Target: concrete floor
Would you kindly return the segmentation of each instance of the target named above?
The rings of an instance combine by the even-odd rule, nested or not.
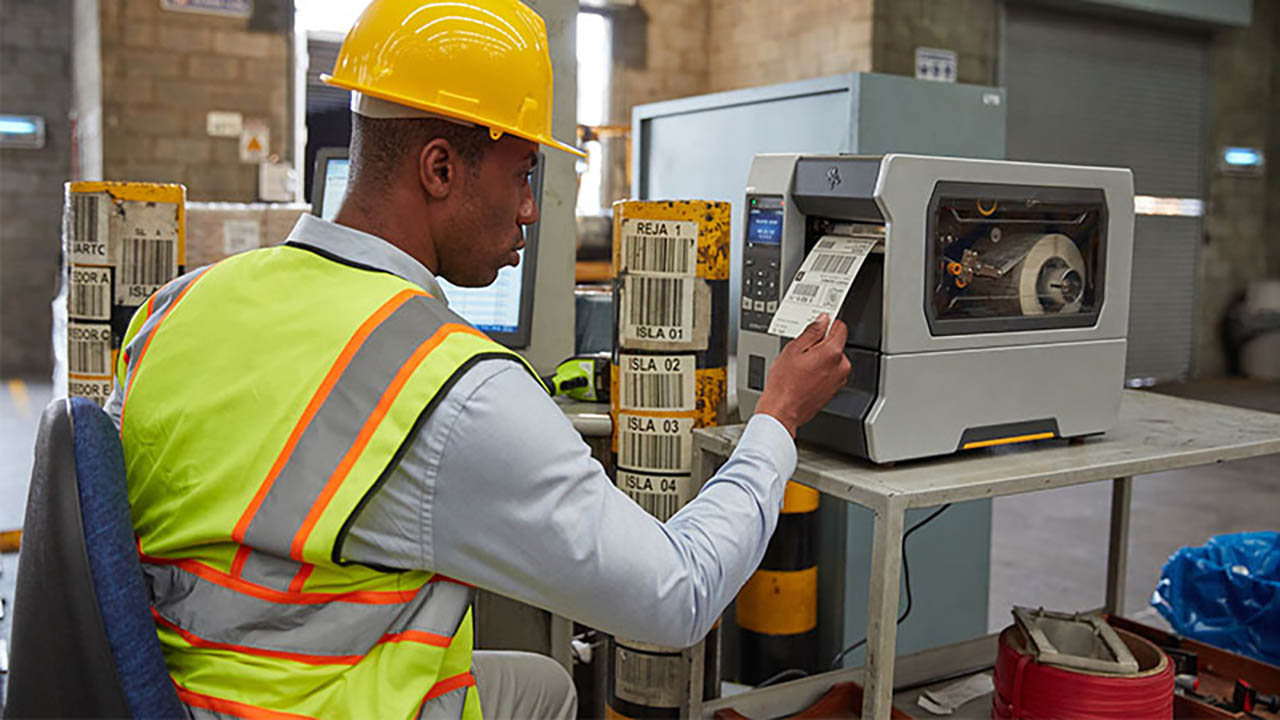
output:
[[[1101,483],[994,500],[989,626],[993,631],[1010,624],[1010,608],[1017,603],[1063,609],[1081,609],[1102,605],[1105,582],[1105,558],[1109,521],[1110,486]],[[1200,544],[1215,533],[1277,528],[1280,506],[1280,455],[1140,477],[1135,480],[1131,521],[1126,612],[1132,615],[1144,609],[1165,560],[1180,546]],[[49,385],[0,382],[0,530],[21,526],[38,417],[52,395]],[[1280,384],[1235,380],[1209,380],[1159,387],[1161,392],[1280,413]],[[16,555],[0,555],[0,597],[12,606]],[[0,638],[8,639],[10,612],[0,622]],[[983,704],[977,700],[965,705],[965,711]],[[989,705],[974,712],[985,718]],[[0,695],[2,699],[4,676],[0,674]],[[1142,613],[1148,623],[1152,614]]]
[[[1107,546],[1110,521],[1110,482],[1000,498],[994,500],[989,625],[992,632],[1011,624],[1011,607],[1016,604],[1067,610],[1102,606],[1104,596]],[[1132,502],[1125,611],[1128,615],[1145,608],[1165,562],[1179,547],[1202,544],[1212,535],[1250,530],[1280,529],[1280,454],[1246,460],[1136,477]],[[1161,386],[1158,391],[1191,398],[1280,413],[1280,383],[1225,379]]]

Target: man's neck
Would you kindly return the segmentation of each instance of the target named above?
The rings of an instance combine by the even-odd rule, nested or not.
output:
[[[373,204],[355,193],[349,193],[334,218],[335,223],[378,237],[404,251],[427,268],[433,275],[437,274],[438,264],[433,243],[424,223],[408,220],[404,214],[394,211],[394,202]]]

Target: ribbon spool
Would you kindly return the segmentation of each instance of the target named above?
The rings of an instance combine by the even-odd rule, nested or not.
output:
[[[1140,670],[1129,677],[1049,666],[1038,662],[1027,652],[1025,636],[1017,626],[1010,626],[1000,634],[998,654],[995,667],[992,717],[999,720],[1047,720],[1067,717],[1094,720],[1127,720],[1131,718],[1173,718],[1174,668],[1169,658],[1150,641],[1118,628],[1114,629],[1138,661]]]

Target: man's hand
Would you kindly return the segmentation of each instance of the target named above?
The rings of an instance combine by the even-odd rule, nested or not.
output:
[[[773,417],[781,423],[794,438],[798,427],[811,419],[844,385],[852,366],[844,351],[848,329],[839,319],[834,320],[829,333],[824,337],[829,317],[824,314],[811,323],[802,333],[784,347],[773,363],[767,375],[764,389],[755,411]]]

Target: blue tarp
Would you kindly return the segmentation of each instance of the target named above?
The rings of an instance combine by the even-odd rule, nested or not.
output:
[[[1280,532],[1248,532],[1213,537],[1203,546],[1181,548],[1166,562],[1151,602],[1179,634],[1273,664],[1280,665]]]

